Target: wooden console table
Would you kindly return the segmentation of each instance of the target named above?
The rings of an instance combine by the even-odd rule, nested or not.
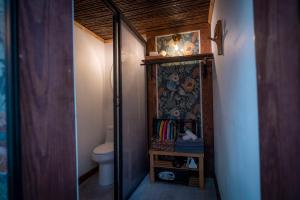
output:
[[[199,176],[198,177],[199,185],[200,189],[204,189],[204,153],[186,153],[180,152],[168,151],[152,150],[153,149],[149,150],[150,160],[150,178],[151,182],[155,182],[155,168],[163,168],[170,169],[185,170],[198,171]],[[164,161],[158,160],[158,155],[166,156],[185,157],[189,157],[198,158],[198,164],[197,169],[192,169],[185,166],[179,167],[181,168],[174,167],[170,161]]]

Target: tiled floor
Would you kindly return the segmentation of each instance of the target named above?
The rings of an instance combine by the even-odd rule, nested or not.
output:
[[[203,191],[196,187],[191,187],[182,185],[172,184],[168,184],[159,182],[151,183],[148,176],[142,181],[142,182],[137,189],[130,198],[129,200],[183,200],[181,199],[188,200],[217,200],[215,188],[212,179],[207,179],[205,185],[205,190]],[[80,191],[79,195],[81,200],[113,200],[113,187],[111,186],[106,187],[102,187],[98,185],[98,174],[91,176],[87,181],[80,185]]]
[[[205,185],[205,190],[203,191],[196,187],[191,187],[182,185],[174,184],[168,184],[159,182],[151,183],[148,176],[147,176],[133,194],[130,199],[131,200],[197,200],[217,200],[215,187],[212,179],[207,179]]]
[[[104,186],[106,187],[99,186],[98,181],[98,174],[95,174],[90,178],[80,185],[79,198],[80,196],[79,200],[113,200],[113,186]]]

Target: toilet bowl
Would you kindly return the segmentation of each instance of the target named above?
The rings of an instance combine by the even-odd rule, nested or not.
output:
[[[114,174],[113,175],[114,167],[113,169],[114,153],[114,145],[112,139],[112,125],[107,128],[105,143],[98,146],[94,148],[92,155],[92,159],[99,164],[99,173],[98,182],[101,186],[105,186],[113,184]]]

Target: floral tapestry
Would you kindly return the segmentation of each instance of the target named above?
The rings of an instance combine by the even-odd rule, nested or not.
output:
[[[177,63],[165,65],[160,65],[158,68],[157,80],[158,104],[158,118],[171,119],[191,119],[200,121],[201,117],[200,95],[201,91],[200,82],[200,64],[197,62],[190,62],[188,63]]]
[[[180,36],[180,40],[177,43],[173,40],[172,35],[157,36],[156,39],[156,51],[160,54],[166,56],[175,56],[192,55],[199,54],[200,52],[200,39],[199,41],[200,35],[200,31],[193,31],[191,32],[190,32],[175,34]]]

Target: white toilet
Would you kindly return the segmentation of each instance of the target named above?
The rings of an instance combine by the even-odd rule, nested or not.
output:
[[[92,155],[92,159],[99,164],[99,176],[98,181],[101,186],[105,186],[113,184],[114,174],[114,166],[113,168],[114,160],[114,153],[113,132],[113,126],[108,126],[106,132],[106,134],[105,143],[100,145],[95,148],[94,149]]]

